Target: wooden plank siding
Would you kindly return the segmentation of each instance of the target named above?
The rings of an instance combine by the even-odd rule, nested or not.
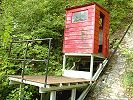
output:
[[[100,14],[99,10],[96,9],[97,8],[95,4],[95,19],[94,33],[94,51],[93,51],[96,55],[98,52],[99,46],[98,48],[99,40],[98,42],[99,38],[99,26]]]
[[[93,53],[93,49],[94,33],[94,28],[95,12],[94,14],[95,10],[94,8],[95,6],[93,5],[91,6],[90,6],[79,8],[73,9],[66,11],[66,17],[65,28],[64,35],[63,52],[66,53]],[[88,19],[87,21],[72,23],[72,17],[74,12],[84,11],[87,10],[88,10]]]
[[[99,28],[100,12],[105,16],[103,25],[104,23],[103,30],[103,50],[102,52],[105,57],[109,56],[108,55],[108,41],[109,23],[109,12],[107,10],[96,3],[90,3],[92,4],[88,4],[80,6],[68,8],[66,10],[66,16],[65,25],[64,36],[63,49],[63,53],[92,53],[96,54],[98,53],[99,45]],[[78,22],[72,22],[72,16],[73,16],[75,12],[85,11],[88,10],[88,19],[84,21]]]

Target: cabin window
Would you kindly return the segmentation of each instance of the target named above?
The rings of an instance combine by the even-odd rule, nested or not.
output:
[[[72,19],[72,23],[85,21],[88,20],[88,10],[84,10],[86,11],[82,11],[73,13]]]

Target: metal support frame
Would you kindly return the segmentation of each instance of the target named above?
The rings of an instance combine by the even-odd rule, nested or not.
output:
[[[90,72],[91,74],[90,79],[91,77],[90,82],[91,83],[92,83],[93,71],[93,63],[94,57],[95,56],[91,55],[90,64]]]
[[[56,100],[56,91],[51,91],[50,94],[50,100]]]
[[[73,90],[72,88],[71,96],[71,100],[76,100],[76,88],[74,88]]]
[[[63,72],[65,70],[66,60],[66,55],[64,53],[63,58],[63,70],[62,68]]]
[[[47,93],[41,93],[41,97],[40,100],[50,100],[50,92],[45,92]]]
[[[44,88],[40,87],[39,89],[39,93],[44,93],[52,91],[60,91],[67,90],[71,90],[77,88],[75,89],[79,88],[83,87],[82,88],[87,86],[89,83],[85,83],[83,84],[79,84],[75,85],[75,84],[68,85],[64,85],[60,87],[61,86],[56,87],[58,86],[48,87],[50,88]]]
[[[88,85],[86,89],[85,89],[77,100],[84,100],[89,91],[95,83],[91,83],[93,84]]]
[[[97,79],[99,76],[103,68],[103,66],[100,62],[99,66],[98,70],[97,70],[92,79],[94,80],[98,80]]]
[[[98,69],[94,75],[92,79],[93,80],[97,80],[100,74],[108,62],[108,59],[106,59],[101,63],[99,64],[99,68]]]
[[[65,70],[66,60],[66,56],[90,56],[91,57],[90,62],[90,74],[91,74],[90,76],[91,80],[90,78],[90,83],[92,83],[92,78],[93,80],[92,76],[93,78],[93,67],[94,59],[95,55],[94,54],[90,54],[78,53],[64,53],[63,58],[63,70],[62,68],[63,72]],[[96,55],[96,57],[97,57],[97,56]]]
[[[31,61],[36,62],[42,62],[47,63],[45,75],[44,82],[45,80],[44,87],[46,87],[47,83],[48,68],[49,66],[50,55],[51,43],[52,38],[44,38],[46,39],[41,39],[27,40],[17,41],[13,41],[10,43],[9,52],[9,57],[11,56],[11,52],[12,46],[14,43],[22,43],[20,44],[25,43],[26,43],[26,48],[25,46],[26,49],[24,51],[24,58],[23,59],[9,58],[9,61],[12,60],[17,61],[21,61],[22,62],[22,66],[21,79],[22,77],[20,87],[21,90],[19,94],[20,94],[20,96],[19,100],[23,100],[23,95],[24,95],[22,90],[23,88],[24,83],[23,85],[24,81],[23,83],[24,77],[24,72],[26,64],[26,62],[33,62]],[[28,59],[27,58],[28,45],[30,42],[41,41],[45,41],[48,40],[48,53],[47,60],[42,60]]]
[[[48,60],[46,69],[45,82],[44,86],[46,87],[47,83],[48,70],[49,65],[50,55],[51,43],[51,39],[49,39],[49,43],[48,52]]]
[[[22,78],[22,84],[23,82],[24,75],[25,71],[24,73],[26,64],[27,53],[28,47],[29,42],[26,42],[26,47],[24,55],[24,61],[22,63],[22,70],[21,74]]]

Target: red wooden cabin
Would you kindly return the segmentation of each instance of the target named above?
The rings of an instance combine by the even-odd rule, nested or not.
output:
[[[68,8],[66,10],[66,18],[65,25],[64,38],[63,49],[63,53],[78,53],[89,54],[87,53],[95,54],[102,53],[104,57],[107,57],[108,55],[108,50],[109,52],[108,45],[109,47],[108,42],[109,24],[109,12],[104,8],[98,4],[94,2],[94,3],[87,4],[85,5]],[[101,31],[100,29],[101,27]]]

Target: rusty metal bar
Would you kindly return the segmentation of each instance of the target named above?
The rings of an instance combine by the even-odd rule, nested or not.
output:
[[[44,87],[46,87],[47,83],[48,70],[50,57],[51,44],[51,40],[50,38],[49,43],[48,56],[48,60],[46,69],[45,82]]]
[[[10,60],[20,61],[24,61],[35,62],[48,62],[48,60],[47,59],[41,60],[29,59],[21,59],[11,58],[7,58]]]
[[[44,39],[38,39],[30,40],[26,40],[16,41],[12,41],[12,43],[16,43],[25,42],[29,42],[40,41],[51,40],[53,38],[46,38]]]
[[[24,74],[26,63],[27,54],[28,46],[29,42],[26,42],[26,47],[24,55],[23,67],[22,70],[22,81],[23,83]]]
[[[13,43],[25,43],[26,41],[26,48],[24,52],[24,59],[19,58],[21,59],[12,58],[8,58],[9,60],[20,61],[22,62],[22,70],[21,74],[22,78],[22,82],[23,84],[24,72],[26,64],[27,61],[32,62],[45,62],[46,65],[45,70],[45,77],[44,82],[45,80],[44,87],[46,87],[47,83],[47,78],[49,70],[48,68],[49,66],[50,55],[51,43],[52,38],[46,38],[44,39],[40,39],[28,40],[14,41],[11,42],[9,50],[9,56],[11,52],[11,50]],[[48,52],[47,59],[40,60],[34,59],[26,59],[27,57],[28,45],[30,42],[41,41],[47,41],[48,39]]]

